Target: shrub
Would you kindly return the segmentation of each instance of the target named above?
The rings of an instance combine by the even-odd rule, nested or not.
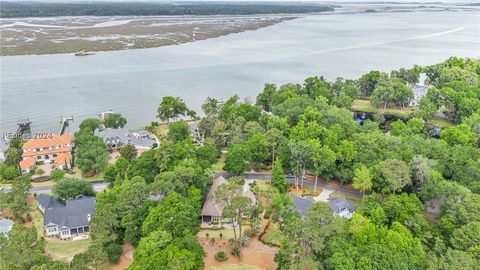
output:
[[[117,263],[119,261],[122,251],[121,245],[120,245],[116,243],[112,243],[114,244],[109,244],[109,245],[104,248],[106,249],[104,249],[107,255],[108,260],[113,263]]]
[[[254,237],[258,232],[259,231],[254,229],[256,228],[249,228],[244,231],[244,235],[250,238]]]
[[[62,179],[64,176],[64,171],[59,169],[54,169],[56,170],[51,171],[50,176],[54,181],[58,181]]]
[[[240,255],[240,251],[239,247],[236,246],[232,248],[231,254],[234,256],[239,257]]]
[[[220,251],[216,253],[215,258],[218,261],[224,261],[228,259],[228,258],[227,254],[223,251]]]
[[[245,247],[246,246],[247,246],[250,239],[250,238],[245,235],[241,235],[243,236],[238,240],[240,240],[240,244]]]
[[[219,233],[219,237],[222,238],[223,238],[223,233]]]
[[[215,238],[211,238],[210,241],[209,241],[211,246],[213,246],[215,243]]]

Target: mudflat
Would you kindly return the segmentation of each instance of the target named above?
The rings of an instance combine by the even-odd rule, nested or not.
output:
[[[81,51],[108,51],[158,47],[178,44],[211,38],[244,31],[257,29],[295,18],[295,16],[258,15],[258,16],[149,16],[142,17],[134,16],[110,17],[61,17],[39,18],[23,18],[5,19],[1,21],[0,55],[20,55],[66,53],[73,53]]]

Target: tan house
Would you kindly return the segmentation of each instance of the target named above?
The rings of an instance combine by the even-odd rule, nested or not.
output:
[[[36,138],[28,140],[22,147],[23,151],[22,160],[20,163],[20,167],[23,173],[29,173],[34,167],[37,162],[51,163],[56,167],[62,169],[71,169],[72,149],[74,145],[73,140],[74,140],[73,135],[69,133],[64,133],[66,134],[49,136],[42,138]]]
[[[214,180],[208,194],[201,213],[202,217],[202,224],[208,226],[214,226],[224,224],[231,223],[231,220],[222,218],[223,211],[225,207],[224,203],[219,203],[215,202],[214,197],[215,192],[218,188],[220,186],[227,183],[227,180],[223,176],[219,176],[218,178]],[[250,182],[246,180],[244,185],[242,189],[242,196],[248,197],[252,202],[254,206],[256,203],[256,197],[250,189],[249,184]]]

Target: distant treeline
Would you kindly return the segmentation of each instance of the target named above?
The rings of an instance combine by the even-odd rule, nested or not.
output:
[[[335,10],[332,6],[309,4],[287,4],[223,3],[212,3],[198,4],[194,3],[184,4],[135,3],[131,2],[127,3],[38,3],[26,2],[22,3],[4,2],[0,2],[0,17],[4,18],[21,17],[40,17],[63,16],[126,16],[131,15],[135,16],[168,15],[238,15],[296,13],[309,13],[331,11]]]

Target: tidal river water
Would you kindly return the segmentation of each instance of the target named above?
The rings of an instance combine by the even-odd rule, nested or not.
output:
[[[74,122],[69,129],[74,130],[83,118],[96,117],[97,112],[111,109],[124,115],[128,120],[128,128],[146,125],[155,120],[156,110],[163,96],[170,95],[183,97],[190,107],[200,112],[200,106],[207,97],[226,98],[236,93],[243,97],[254,99],[265,83],[302,82],[307,76],[322,75],[331,81],[337,77],[356,78],[372,69],[387,71],[416,64],[424,65],[437,63],[451,56],[480,57],[480,12],[443,11],[439,12],[415,12],[321,15],[311,15],[260,29],[182,45],[148,49],[102,52],[92,56],[79,57],[69,54],[0,57],[0,129],[4,132],[14,132],[19,118],[28,118],[33,122],[32,131],[58,132],[60,117],[73,115]]]

